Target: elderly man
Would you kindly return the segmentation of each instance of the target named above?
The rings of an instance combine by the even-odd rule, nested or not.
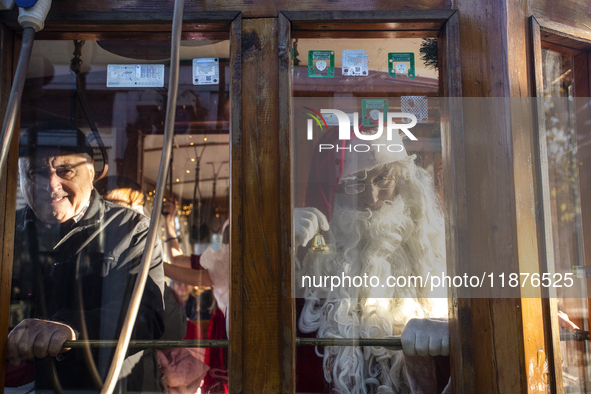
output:
[[[93,188],[94,172],[92,150],[84,134],[68,124],[48,123],[29,128],[20,138],[19,167],[21,191],[27,203],[25,208],[17,212],[16,219],[13,295],[29,305],[30,313],[8,334],[8,360],[15,366],[25,360],[35,359],[35,387],[37,391],[98,391],[105,379],[115,348],[93,349],[62,349],[65,340],[118,339],[144,250],[149,226],[148,218],[133,211],[104,201]],[[163,335],[165,323],[163,298],[164,282],[160,245],[156,244],[132,339],[158,339]],[[130,349],[120,376],[118,392],[161,392],[156,352]],[[176,330],[182,338],[184,326]]]
[[[395,282],[396,278],[423,277],[439,274],[445,270],[445,252],[443,219],[429,173],[414,164],[415,156],[408,155],[399,136],[395,135],[393,142],[382,139],[372,142],[371,149],[355,148],[356,138],[335,150],[317,152],[311,170],[306,199],[307,208],[296,208],[294,216],[295,245],[306,246],[317,233],[324,231],[329,251],[306,251],[296,276],[299,295],[304,301],[300,302],[298,327],[303,336],[313,333],[319,338],[383,338],[402,335],[403,352],[379,347],[324,347],[322,365],[318,365],[318,357],[308,349],[301,349],[298,360],[298,392],[375,393],[441,393],[450,378],[436,364],[445,364],[445,360],[432,357],[449,355],[449,337],[447,325],[447,304],[444,291],[437,295],[431,294],[428,286],[421,287],[407,280]],[[336,146],[336,135],[329,130],[321,139],[320,143]],[[331,388],[313,383],[320,372]],[[374,277],[374,281],[353,279]]]

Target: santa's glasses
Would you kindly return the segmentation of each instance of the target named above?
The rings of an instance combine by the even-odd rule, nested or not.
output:
[[[365,191],[367,183],[362,183],[355,180],[351,180],[347,181],[344,181],[339,184],[340,188],[347,194],[359,194]],[[388,190],[394,188],[396,185],[396,178],[393,177],[379,176],[369,183],[374,186],[379,190]]]

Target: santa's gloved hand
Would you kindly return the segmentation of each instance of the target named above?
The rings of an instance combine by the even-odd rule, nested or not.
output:
[[[423,356],[434,356],[441,355],[445,356],[449,355],[449,332],[447,319],[428,318],[420,319],[416,318],[409,321],[402,332],[401,336],[401,340],[404,353],[412,356],[416,355]]]
[[[325,231],[329,231],[329,224],[325,215],[316,208],[307,207],[305,208],[294,208],[294,222],[295,246],[304,246],[319,232],[319,228]]]

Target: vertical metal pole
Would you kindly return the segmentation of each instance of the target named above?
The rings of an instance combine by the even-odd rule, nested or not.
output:
[[[184,0],[175,0],[174,14],[173,18],[169,83],[169,91],[165,123],[164,141],[157,181],[154,205],[151,216],[151,225],[147,237],[146,248],[142,257],[140,272],[137,277],[130,304],[114,355],[112,363],[103,388],[100,394],[112,394],[115,387],[121,370],[136,318],[151,263],[154,246],[158,235],[157,224],[161,213],[166,183],[166,177],[168,173],[172,149],[178,87],[180,52],[180,46]]]
[[[23,90],[30,58],[34,41],[35,31],[31,26],[24,29],[21,49],[15,76],[10,95],[9,101],[4,119],[0,141],[0,174],[4,173],[9,150],[14,132],[14,128],[17,116],[20,108],[21,98]]]

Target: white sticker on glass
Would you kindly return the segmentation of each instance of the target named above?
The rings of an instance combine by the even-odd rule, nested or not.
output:
[[[107,68],[107,87],[164,87],[164,65],[160,64],[125,64],[121,65],[111,64]]]
[[[219,58],[194,58],[193,61],[193,85],[212,85],[219,84]]]
[[[366,55],[364,50],[346,49],[342,51],[342,75],[347,76],[368,76],[368,55]]]

